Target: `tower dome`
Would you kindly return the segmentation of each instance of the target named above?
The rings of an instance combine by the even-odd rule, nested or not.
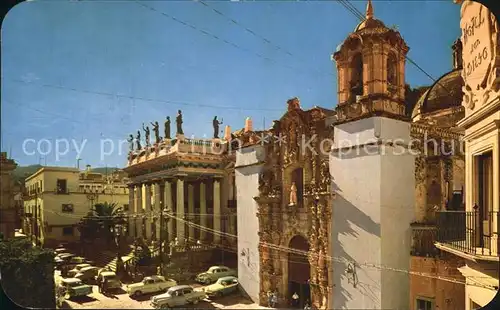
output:
[[[367,5],[366,12],[366,18],[357,25],[354,31],[356,32],[360,31],[364,29],[383,28],[387,28],[383,22],[379,20],[374,18],[372,2],[369,0]]]

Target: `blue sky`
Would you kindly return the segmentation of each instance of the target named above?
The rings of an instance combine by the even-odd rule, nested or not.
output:
[[[244,119],[250,115],[256,127],[268,126],[285,111],[287,98],[298,96],[304,109],[316,105],[333,109],[337,100],[335,64],[330,60],[330,55],[360,21],[340,3],[332,1],[303,2],[287,1],[265,1],[243,2],[225,1],[200,3],[189,1],[140,1],[153,10],[144,7],[134,1],[59,1],[37,0],[15,6],[2,23],[2,88],[1,99],[2,151],[12,151],[12,157],[21,165],[43,163],[48,165],[75,166],[77,154],[73,142],[79,147],[85,139],[80,165],[119,167],[125,166],[127,145],[123,145],[123,152],[118,153],[118,141],[137,131],[143,122],[159,121],[162,126],[166,115],[174,120],[177,109],[183,109],[185,136],[210,137],[212,133],[212,119],[215,114],[234,129],[243,127]],[[374,0],[374,15],[388,26],[396,25],[410,48],[408,56],[435,79],[451,69],[451,43],[460,36],[459,19],[460,6],[450,1],[378,1]],[[407,62],[406,78],[411,87],[432,84],[429,77]],[[115,149],[112,155],[100,158],[101,138],[114,140]],[[70,143],[69,152],[55,159],[55,139],[67,139]],[[49,140],[53,148],[47,156],[38,154],[37,143],[43,139]],[[353,5],[364,14],[367,1],[351,1]],[[25,148],[31,155],[23,153],[23,142],[32,138]],[[40,146],[42,152],[49,151],[44,141]],[[197,30],[180,22],[195,26]],[[62,154],[65,146],[60,142]]]

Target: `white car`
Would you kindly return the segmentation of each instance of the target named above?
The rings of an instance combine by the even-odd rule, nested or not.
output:
[[[177,306],[183,306],[187,304],[196,304],[200,301],[206,298],[206,294],[201,290],[194,290],[191,286],[185,285],[178,285],[170,288],[166,293],[152,297],[151,300],[151,306],[156,309],[161,308],[171,308]]]
[[[77,265],[72,269],[68,271],[68,275],[69,277],[73,277],[80,272],[80,270],[86,267],[90,267],[91,265],[86,263],[82,263]]]
[[[127,292],[129,296],[140,296],[144,294],[153,293],[164,291],[172,287],[177,285],[176,281],[172,279],[166,279],[162,276],[154,275],[156,276],[150,276],[146,277],[140,282],[128,285],[127,288]]]

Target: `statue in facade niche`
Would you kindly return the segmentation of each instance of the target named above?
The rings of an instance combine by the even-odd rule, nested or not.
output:
[[[214,138],[219,138],[219,127],[222,123],[223,125],[223,120],[220,121],[220,123],[217,119],[217,116],[215,116],[213,120],[213,126],[214,134]]]
[[[142,127],[145,132],[145,140],[146,146],[150,146],[150,131],[148,126],[144,127],[144,123],[143,122]]]
[[[164,124],[165,128],[164,129],[164,133],[165,139],[171,139],[170,128],[171,121],[169,116],[167,116]]]
[[[127,140],[129,143],[129,151],[132,152],[134,151],[134,139],[133,134],[130,134],[128,139]]]
[[[156,144],[159,144],[161,140],[161,138],[159,134],[159,125],[157,121],[155,123],[151,122],[152,127],[153,125],[153,130],[155,134],[155,138]]]
[[[292,182],[292,184],[290,190],[290,200],[289,205],[292,206],[297,204],[297,188],[295,182]]]
[[[140,141],[141,141],[141,137],[140,130],[137,131],[136,142],[137,146],[137,150],[141,150],[142,148]]]

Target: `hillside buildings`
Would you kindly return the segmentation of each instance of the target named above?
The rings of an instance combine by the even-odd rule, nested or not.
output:
[[[24,216],[23,231],[32,238],[36,244],[49,247],[56,246],[62,242],[79,242],[79,233],[77,225],[81,218],[88,214],[95,203],[115,203],[124,209],[128,209],[128,189],[125,182],[128,180],[119,172],[106,175],[92,172],[90,166],[83,172],[77,169],[65,167],[43,167],[25,180],[26,196],[24,200]]]
[[[0,169],[1,175],[0,184],[1,188],[0,201],[0,232],[5,239],[13,238],[15,233],[17,213],[14,196],[14,184],[12,176],[12,172],[16,167],[17,165],[14,160],[8,158],[6,152],[0,152]]]

